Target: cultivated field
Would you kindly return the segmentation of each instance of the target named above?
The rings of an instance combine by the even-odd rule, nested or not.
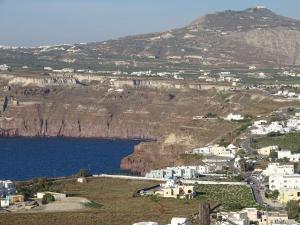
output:
[[[259,148],[272,145],[277,145],[282,149],[288,149],[292,151],[293,152],[300,152],[300,133],[296,133],[292,134],[288,134],[280,136],[271,137],[267,136],[266,137],[258,138],[254,139],[253,143],[253,147],[258,148]]]
[[[59,182],[54,185],[59,189],[68,193],[74,196],[85,197],[93,201],[88,210],[72,212],[26,213],[11,214],[13,213],[0,214],[0,225],[77,225],[108,224],[113,225],[126,224],[130,224],[141,221],[156,221],[162,224],[167,224],[173,216],[181,216],[186,217],[197,212],[199,202],[210,199],[215,202],[212,204],[223,203],[226,209],[238,207],[242,206],[247,207],[253,206],[254,203],[251,197],[250,189],[242,186],[228,186],[220,185],[216,186],[206,185],[201,185],[196,188],[199,193],[196,199],[190,200],[165,199],[149,197],[131,197],[138,188],[147,187],[157,183],[157,182],[114,179],[102,178],[90,179],[87,184],[81,184],[71,181]]]

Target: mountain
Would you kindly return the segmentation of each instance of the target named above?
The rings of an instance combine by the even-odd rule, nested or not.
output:
[[[21,63],[34,61],[36,66],[45,66],[49,65],[60,66],[72,65],[79,68],[88,67],[95,69],[111,67],[122,61],[122,65],[140,67],[154,68],[160,66],[188,65],[221,66],[245,66],[250,65],[267,66],[300,65],[300,21],[278,15],[266,8],[262,7],[258,7],[239,11],[226,10],[226,11],[207,15],[196,20],[185,27],[164,32],[132,36],[104,42],[83,44],[55,46],[47,46],[36,48],[26,48],[8,49],[2,48],[0,51],[0,62],[7,63]]]

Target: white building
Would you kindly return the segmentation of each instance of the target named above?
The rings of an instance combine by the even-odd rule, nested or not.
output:
[[[244,119],[244,117],[238,114],[234,114],[230,113],[229,116],[228,114],[226,118],[225,116],[225,120],[230,121],[239,121]]]
[[[192,150],[193,155],[194,154],[198,154],[209,155],[211,154],[210,148],[209,146],[205,146],[205,147],[196,148]]]
[[[285,133],[284,126],[281,122],[275,121],[268,125],[256,125],[255,124],[254,129],[251,130],[252,134],[262,135],[266,135],[266,134],[274,132],[275,133],[279,133],[283,134]]]
[[[8,180],[4,181],[0,181],[0,197],[4,197],[3,196],[15,194],[16,190],[14,185],[12,181]]]
[[[287,175],[274,175],[276,174],[269,176],[269,189],[273,191],[275,190],[288,189],[299,189],[300,187],[300,176],[299,174]]]
[[[52,71],[54,69],[50,67],[44,67],[44,70],[47,71]]]
[[[191,224],[189,220],[186,218],[173,217],[171,220],[171,223],[167,225],[189,225]],[[137,223],[132,224],[134,225],[158,225],[158,223],[156,222],[141,222]]]
[[[269,133],[277,133],[284,134],[293,132],[298,131],[300,131],[300,121],[296,113],[293,117],[285,121],[276,121],[272,122],[269,124],[264,123],[264,121],[258,121],[253,124],[253,129],[250,131],[254,134],[263,135],[265,135]]]
[[[275,151],[278,150],[279,147],[275,145],[273,146],[269,146],[261,148],[257,150],[258,154],[265,156],[269,156],[271,152],[271,151]]]
[[[5,64],[1,64],[3,65],[0,65],[0,71],[7,71],[11,68]]]
[[[137,223],[132,224],[134,225],[158,225],[158,223],[156,222],[139,222]]]
[[[218,156],[225,157],[234,158],[238,148],[232,144],[231,144],[226,147],[220,146],[216,144],[214,145],[210,145],[203,147],[193,149],[192,152],[194,154],[202,154],[206,156]]]
[[[265,176],[269,177],[273,175],[293,175],[294,173],[294,165],[281,165],[278,163],[269,163],[267,168],[264,170],[262,174]]]
[[[186,218],[181,218],[175,217],[171,219],[171,223],[167,225],[180,225],[178,224],[183,225],[189,225],[191,224],[189,220]]]
[[[240,225],[248,225],[248,218],[247,213],[246,211],[243,211],[239,212],[223,212],[216,214],[219,216],[217,217],[222,217],[221,225],[233,225],[231,224]]]
[[[172,167],[168,167],[164,169],[156,170],[152,170],[144,176],[148,178],[164,179],[168,179],[176,177],[180,177],[186,179],[191,179],[196,177],[200,175],[207,174],[210,172],[209,167],[210,166],[204,165],[200,165],[196,166],[184,166]]]
[[[0,202],[0,208],[4,208],[9,206],[10,204],[9,198],[4,198],[6,199],[1,199]]]
[[[286,158],[291,162],[299,162],[300,160],[300,153],[294,154],[292,154],[290,150],[280,150],[282,151],[278,151],[278,159],[281,159]]]
[[[49,194],[51,194],[53,196],[56,201],[66,200],[65,199],[67,198],[66,194],[62,193],[48,192],[38,192],[37,195],[37,199],[43,199],[44,195]]]

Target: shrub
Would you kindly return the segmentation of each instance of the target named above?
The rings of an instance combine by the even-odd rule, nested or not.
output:
[[[299,213],[299,205],[298,201],[292,200],[288,202],[286,206],[286,211],[287,209],[289,219],[296,219],[300,216],[298,215]]]
[[[83,168],[79,170],[75,176],[76,177],[87,177],[91,175],[89,171],[87,169],[83,169]]]
[[[99,209],[103,207],[103,205],[99,203],[94,201],[89,201],[91,202],[84,203],[84,206],[96,209]]]
[[[159,197],[156,195],[151,195],[150,194],[149,199],[154,202],[158,202],[159,201]]]
[[[42,200],[42,204],[47,204],[51,202],[54,202],[55,200],[54,196],[49,193],[47,193],[43,196]]]

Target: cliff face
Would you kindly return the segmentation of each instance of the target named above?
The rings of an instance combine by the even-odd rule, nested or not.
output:
[[[99,113],[95,115],[79,111],[75,109],[67,109],[61,105],[54,106],[38,105],[40,104],[27,107],[22,107],[10,108],[9,113],[18,116],[10,117],[4,117],[0,118],[0,128],[1,126],[0,135],[3,136],[12,136],[16,135],[23,136],[55,136],[78,137],[116,138],[133,139],[155,139],[155,134],[154,130],[156,128],[150,124],[144,125],[137,123],[132,120],[126,119],[128,116],[114,116],[107,112]]]
[[[212,142],[217,141],[226,136],[230,136],[239,125],[215,119],[192,119],[196,116],[204,116],[209,113],[225,116],[230,112],[249,113],[254,116],[259,114],[264,115],[286,104],[273,101],[272,98],[262,93],[254,93],[250,91],[230,92],[226,86],[200,85],[191,80],[174,82],[167,79],[159,82],[154,79],[147,79],[138,86],[133,85],[134,81],[127,78],[126,82],[119,79],[112,83],[110,77],[95,84],[68,86],[46,86],[42,87],[26,85],[6,87],[8,80],[0,82],[0,93],[3,97],[1,114],[0,119],[0,136],[55,136],[78,137],[140,139],[151,139],[157,141],[144,142],[135,147],[134,152],[122,160],[121,168],[127,170],[144,174],[150,170],[184,163],[182,155],[193,148]]]

